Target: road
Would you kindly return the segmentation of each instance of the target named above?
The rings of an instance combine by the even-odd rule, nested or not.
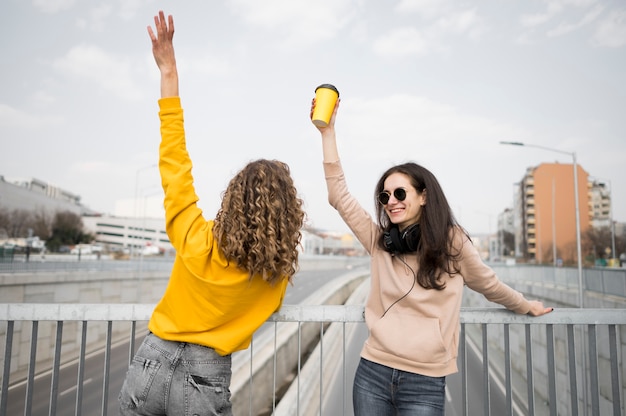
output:
[[[85,360],[81,412],[76,412],[77,397],[78,363],[70,363],[63,365],[60,371],[56,415],[72,415],[76,414],[93,415],[102,414],[103,402],[104,351],[100,351],[89,355]],[[301,270],[294,277],[295,284],[288,287],[284,304],[297,304],[301,302],[312,293],[333,279],[347,272],[345,268],[325,270]],[[105,415],[117,415],[117,396],[121,388],[128,365],[129,359],[129,347],[127,341],[111,347],[110,372]],[[44,372],[36,375],[33,390],[33,398],[30,414],[34,416],[45,416],[50,414],[51,380],[51,372]],[[8,392],[8,400],[7,415],[25,415],[26,382],[22,381],[11,385]],[[137,336],[137,345],[143,338],[145,332]],[[266,330],[264,326],[259,332]]]

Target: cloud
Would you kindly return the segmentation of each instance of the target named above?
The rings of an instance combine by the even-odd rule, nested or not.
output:
[[[205,76],[221,76],[228,75],[233,69],[228,60],[216,57],[211,54],[208,57],[205,50],[198,50],[184,53],[184,57],[178,60],[179,69],[187,73],[193,73]]]
[[[385,57],[400,57],[416,55],[418,56],[423,55],[430,51],[430,47],[429,43],[424,35],[416,29],[412,27],[403,27],[394,29],[388,33],[380,37],[374,42],[373,47],[374,52],[379,55]]]
[[[43,90],[38,90],[40,91],[35,91],[32,95],[33,102],[39,105],[41,105],[46,106],[50,104],[54,104],[56,101],[56,97],[48,93],[47,91]]]
[[[626,45],[626,10],[621,10],[617,11],[613,11],[604,19],[600,22],[592,38],[592,43],[598,46],[617,48]]]
[[[61,72],[70,76],[79,77],[96,83],[103,89],[125,100],[136,100],[142,97],[141,91],[136,87],[132,77],[132,63],[128,60],[110,54],[103,50],[97,46],[87,45],[80,45],[73,48],[63,57],[58,59],[53,63],[53,67]]]
[[[447,2],[444,0],[401,0],[396,6],[394,10],[400,13],[415,13],[427,18],[431,18],[442,14],[442,13],[447,7]]]
[[[483,23],[483,19],[479,16],[475,10],[466,10],[455,13],[447,14],[439,18],[436,23],[436,26],[443,35],[448,33],[460,35],[467,35],[471,38],[475,39],[479,37],[485,30]]]
[[[310,3],[304,8],[301,3],[289,0],[268,0],[264,1],[250,0],[230,0],[231,9],[247,23],[280,34],[284,45],[308,45],[334,38],[337,34],[352,18],[356,6],[352,0],[320,0]]]
[[[151,0],[120,0],[119,3],[119,8],[117,9],[117,13],[122,19],[129,20],[137,15],[137,11],[143,8],[147,4],[152,4]]]
[[[36,130],[48,126],[61,124],[62,118],[56,116],[44,115],[37,115],[16,109],[4,104],[0,104],[0,127],[4,128],[15,127],[22,128],[28,130]]]
[[[522,44],[532,44],[533,32],[538,26],[544,25],[559,18],[562,20],[552,28],[547,28],[545,32],[547,37],[560,37],[594,25],[593,31],[590,42],[595,46],[600,47],[618,48],[626,45],[626,9],[607,11],[605,4],[598,4],[597,0],[552,0],[546,2],[546,10],[540,13],[523,15],[520,20],[522,27],[529,29],[518,36],[517,43]],[[578,10],[583,12],[583,16],[575,20]],[[601,18],[604,12],[605,16]]]
[[[48,13],[53,14],[65,10],[70,9],[74,4],[76,0],[33,0],[33,4],[35,8],[44,13]]]
[[[552,29],[547,32],[548,37],[553,37],[562,36],[579,29],[589,25],[597,19],[605,8],[601,6],[597,6],[592,9],[583,16],[578,22],[574,23],[563,23],[559,24],[556,28]]]
[[[89,29],[98,32],[102,32],[105,28],[105,19],[111,15],[112,10],[112,6],[109,4],[101,4],[92,8],[87,14],[89,18],[79,18],[77,21],[77,26],[82,29]]]
[[[120,166],[115,166],[108,162],[100,161],[81,161],[72,164],[69,169],[70,172],[74,174],[88,174],[101,173],[105,174],[114,171],[119,170]]]
[[[461,149],[470,146],[475,153],[483,144],[490,147],[503,137],[522,137],[526,134],[515,127],[482,117],[463,113],[452,106],[440,103],[424,97],[402,94],[397,94],[375,99],[351,99],[350,107],[340,108],[338,117],[347,119],[340,123],[350,127],[349,136],[358,141],[360,158],[375,160],[382,157],[399,157],[399,147],[409,151],[419,149],[419,154],[437,159],[442,155],[448,154],[451,148]],[[381,146],[381,140],[392,138],[394,146]],[[429,143],[426,148],[418,143]]]
[[[430,53],[444,51],[449,49],[447,40],[452,36],[461,36],[471,39],[478,39],[485,31],[483,20],[474,10],[448,11],[441,7],[435,11],[429,7],[427,22],[420,24],[421,31],[413,26],[409,26],[394,28],[387,33],[379,37],[373,44],[373,49],[376,54],[385,57],[395,57],[422,56]],[[396,9],[399,13],[409,9],[408,3],[404,2],[404,7]],[[420,14],[424,11],[420,9]]]
[[[520,21],[523,27],[533,27],[538,26],[550,21],[556,16],[572,8],[587,8],[597,3],[597,0],[547,0],[543,2],[546,6],[544,11],[538,13],[526,14],[522,15]]]

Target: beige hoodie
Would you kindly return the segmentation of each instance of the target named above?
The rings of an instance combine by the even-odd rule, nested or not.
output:
[[[417,269],[417,256],[413,254],[393,256],[378,246],[380,231],[378,225],[349,192],[340,162],[332,162],[324,164],[330,204],[336,209],[358,239],[371,256],[371,287],[365,308],[365,317],[369,332],[360,357],[392,368],[434,377],[446,376],[457,371],[456,363],[460,325],[460,310],[464,284],[485,296],[488,300],[498,303],[515,312],[525,315],[530,309],[529,303],[521,294],[500,281],[493,270],[483,262],[474,246],[460,229],[452,230],[453,247],[461,252],[459,263],[460,274],[452,276],[446,274],[442,278],[446,286],[444,290],[425,289],[414,282]]]

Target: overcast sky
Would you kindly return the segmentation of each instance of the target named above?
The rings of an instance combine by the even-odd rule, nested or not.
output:
[[[5,0],[0,28],[0,174],[8,178],[38,178],[82,196],[82,202],[92,209],[111,214],[136,196],[153,198],[159,190],[158,163],[159,124],[158,117],[159,78],[146,28],[160,9],[174,16],[176,49],[188,141],[200,203],[207,218],[214,218],[222,193],[232,175],[250,161],[259,158],[281,159],[289,164],[313,226],[335,230],[347,230],[327,201],[319,134],[307,117],[316,85],[332,82],[340,91],[342,101],[337,123],[339,149],[350,189],[369,211],[373,213],[373,189],[382,172],[392,165],[411,160],[428,167],[438,178],[459,221],[472,233],[495,232],[498,213],[512,205],[514,187],[529,166],[553,162],[572,163],[571,155],[536,149],[499,145],[501,140],[518,141],[575,153],[579,164],[592,176],[609,181],[613,189],[614,219],[626,222],[626,5],[625,1],[563,0],[458,1],[438,0],[315,0],[148,1]]]

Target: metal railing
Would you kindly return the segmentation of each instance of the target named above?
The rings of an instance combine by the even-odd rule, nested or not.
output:
[[[535,318],[515,314],[499,308],[464,308],[461,312],[461,332],[458,357],[460,390],[451,395],[460,407],[460,414],[473,414],[469,407],[479,398],[468,393],[471,388],[480,387],[482,407],[479,414],[624,415],[624,358],[626,341],[626,309],[558,309],[547,315]],[[112,377],[113,367],[126,368],[131,360],[142,322],[148,320],[154,304],[0,304],[0,337],[3,359],[0,404],[0,415],[9,415],[18,407],[20,414],[117,414],[116,400],[120,375]],[[351,387],[349,362],[359,358],[347,353],[357,327],[363,329],[363,305],[340,305],[307,306],[286,305],[270,318],[263,333],[255,338],[250,348],[233,356],[232,402],[237,414],[278,415],[351,414]],[[493,398],[496,384],[502,385],[505,411],[493,410]],[[337,392],[342,397],[341,410],[328,410],[328,394]],[[478,351],[481,373],[471,375],[469,362],[474,348]],[[86,376],[90,359],[95,359],[101,381]],[[88,328],[95,327],[97,322],[104,327],[103,335],[92,336]],[[66,400],[73,395],[73,409],[60,408],[61,399]],[[88,396],[96,396],[99,410],[83,401]],[[48,400],[34,398],[43,389]],[[67,334],[66,328],[76,326],[76,333]],[[63,372],[72,364],[76,366],[69,374]],[[116,358],[115,351],[121,346],[123,353]],[[123,326],[122,336],[114,329]],[[69,381],[70,387],[60,387]]]

